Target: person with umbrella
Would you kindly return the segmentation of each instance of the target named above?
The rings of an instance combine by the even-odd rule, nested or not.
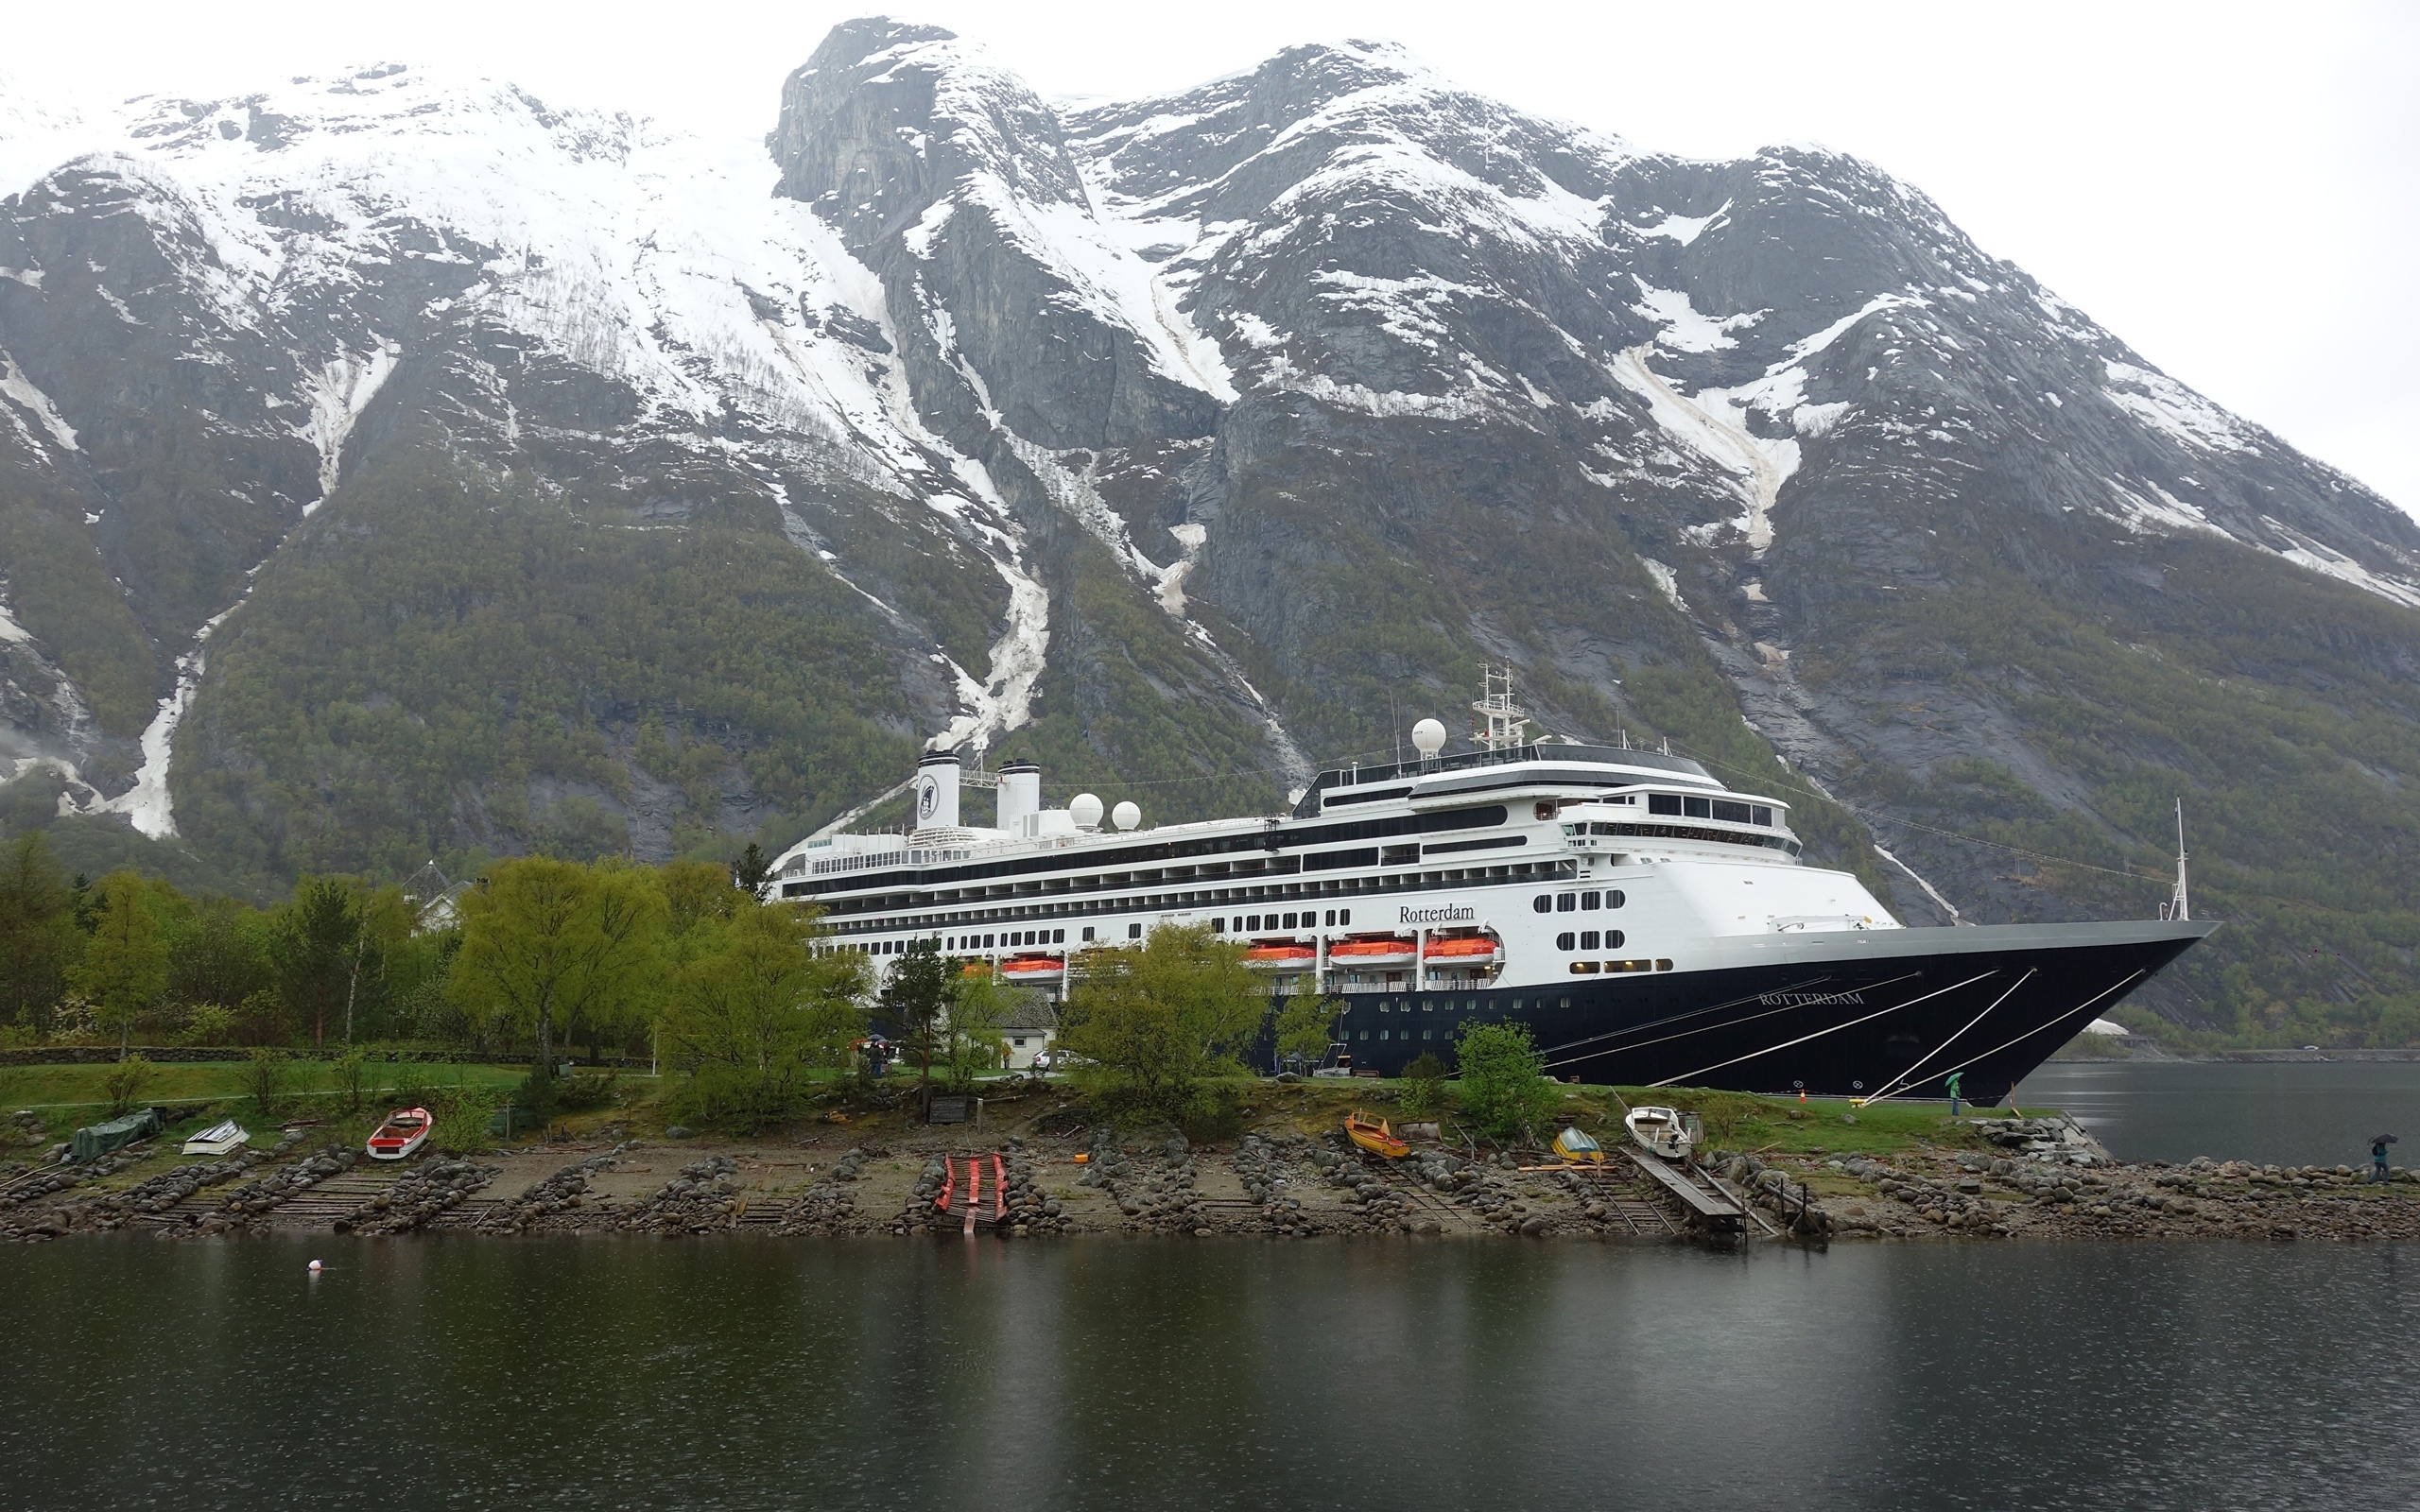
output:
[[[2367,1182],[2385,1183],[2391,1181],[2391,1173],[2388,1161],[2388,1146],[2398,1142],[2397,1137],[2390,1133],[2381,1133],[2374,1137],[2372,1143],[2372,1169],[2367,1178]]]
[[[1960,1117],[1962,1094],[1962,1072],[1953,1072],[1946,1079],[1945,1085],[1950,1102],[1952,1118]]]

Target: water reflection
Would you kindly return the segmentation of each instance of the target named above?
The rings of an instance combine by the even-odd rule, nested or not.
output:
[[[2019,1086],[2017,1097],[2022,1106],[2062,1108],[2073,1114],[2122,1160],[2185,1161],[2203,1155],[2282,1164],[2365,1164],[2369,1137],[2382,1130],[2402,1134],[2406,1161],[2419,1160],[2420,1108],[2420,1063],[2309,1062],[2283,1063],[2089,1061],[2047,1063]]]
[[[519,1507],[852,1506],[967,1500],[987,1507],[1566,1507],[1647,1499],[1772,1498],[1810,1506],[2403,1504],[2420,1469],[2411,1435],[2372,1431],[2412,1400],[2420,1321],[2409,1248],[2232,1245],[1902,1246],[1711,1254],[1581,1245],[1347,1243],[786,1244],[738,1242],[78,1243],[0,1252],[10,1355],[0,1395],[0,1503],[74,1508],[167,1500],[182,1506]],[[302,1273],[315,1252],[332,1266],[315,1285]]]

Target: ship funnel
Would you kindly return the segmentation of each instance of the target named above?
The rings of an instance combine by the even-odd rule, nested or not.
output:
[[[1040,767],[1030,761],[1014,761],[1002,765],[998,772],[997,828],[1012,835],[1026,834],[1028,817],[1040,812]]]
[[[927,754],[919,761],[914,790],[914,830],[955,829],[959,823],[960,762],[954,751]]]

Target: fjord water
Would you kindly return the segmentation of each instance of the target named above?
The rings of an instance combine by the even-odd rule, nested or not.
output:
[[[494,1241],[432,1238],[381,1242],[64,1243],[0,1251],[7,1344],[0,1382],[0,1504],[51,1508],[642,1508],[968,1505],[991,1508],[1509,1508],[1747,1503],[1818,1507],[2407,1506],[2420,1479],[2420,1438],[2398,1428],[2420,1400],[2420,1247],[2277,1245],[1902,1245],[1716,1251],[1528,1242]]]
[[[2400,1163],[2420,1164],[2420,1062],[2273,1062],[2095,1061],[2048,1062],[2019,1085],[2015,1100],[2025,1108],[2056,1108],[2069,1112],[2121,1160],[2187,1161],[2198,1156],[2281,1164],[2366,1165],[2371,1137],[2381,1131],[2399,1134],[2406,1143],[2395,1151]]]

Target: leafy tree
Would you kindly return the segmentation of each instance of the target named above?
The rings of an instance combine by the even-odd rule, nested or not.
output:
[[[544,1099],[550,1084],[554,1039],[559,1028],[585,1016],[600,1022],[623,1022],[648,1003],[663,928],[665,902],[646,872],[610,865],[594,868],[544,856],[501,861],[461,899],[462,939],[450,980],[458,1002],[515,1030],[534,1034],[533,1087]]]
[[[265,1046],[253,1048],[244,1071],[243,1081],[257,1114],[264,1119],[274,1118],[290,1078],[290,1060],[284,1050]]]
[[[1328,1000],[1310,988],[1302,988],[1287,998],[1277,1015],[1275,1030],[1275,1048],[1282,1060],[1298,1060],[1316,1066],[1325,1058],[1333,1041],[1332,1028],[1334,1014]]]
[[[977,1072],[1000,1065],[1005,1043],[1001,1026],[1028,990],[1004,984],[987,971],[974,975],[959,974],[952,978],[941,1038],[941,1051],[952,1091],[961,1092],[971,1090]]]
[[[792,904],[742,904],[739,911],[717,929],[717,942],[680,970],[666,1008],[666,1030],[677,1057],[694,1066],[684,1098],[705,1117],[745,1128],[760,1128],[794,1111],[810,1069],[838,1063],[864,1022],[865,965],[859,955],[816,953],[817,915]]]
[[[164,994],[168,981],[168,952],[151,897],[142,878],[130,871],[109,873],[95,887],[95,928],[79,961],[67,972],[69,985],[93,1003],[100,1026],[119,1029],[123,1058],[135,1019]]]
[[[731,865],[731,876],[734,886],[760,903],[766,902],[773,881],[771,863],[759,843],[752,840],[737,860]]]
[[[36,831],[17,836],[0,856],[0,1014],[46,1034],[51,1013],[65,986],[65,973],[76,959],[83,940],[77,928],[76,897],[43,832]]]
[[[1439,1101],[1445,1067],[1433,1052],[1423,1052],[1405,1067],[1397,1104],[1408,1117],[1425,1117],[1433,1112]]]
[[[1112,1103],[1138,1111],[1182,1117],[1203,1078],[1241,1069],[1236,1057],[1265,1022],[1267,997],[1242,960],[1242,947],[1216,936],[1202,926],[1156,929],[1139,945],[1096,950],[1080,957],[1080,973],[1062,1012],[1059,1044],[1079,1059],[1079,1080]]]
[[[168,998],[190,1008],[207,1005],[233,1006],[275,985],[270,954],[271,917],[234,898],[212,896],[200,899],[167,923],[171,961]]]
[[[1530,1028],[1523,1024],[1467,1024],[1460,1038],[1457,1051],[1461,1071],[1461,1099],[1463,1109],[1479,1128],[1499,1141],[1529,1134],[1550,1118],[1560,1105],[1560,1092],[1544,1073],[1544,1057],[1534,1046]]]
[[[310,1023],[314,1048],[324,1048],[329,1019],[342,1015],[352,999],[365,945],[355,888],[342,878],[303,876],[298,883],[293,897],[278,916],[270,936],[268,952],[277,989],[288,1010]]]
[[[886,1033],[918,1061],[921,1084],[929,1084],[935,1057],[942,1053],[942,1027],[960,969],[957,960],[942,956],[937,943],[928,939],[911,942],[908,951],[895,959],[879,995],[879,1007]]]

